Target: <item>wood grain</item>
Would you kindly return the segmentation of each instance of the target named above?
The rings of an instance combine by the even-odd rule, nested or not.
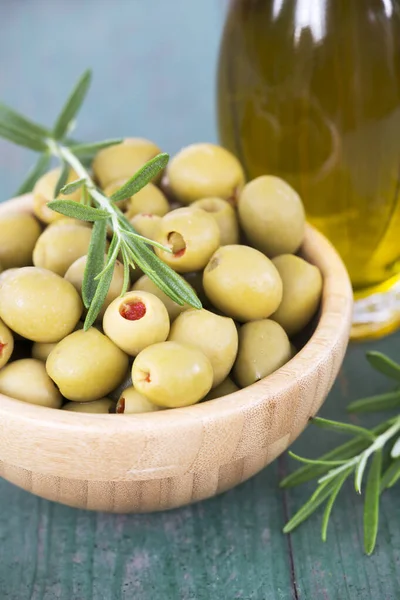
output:
[[[310,416],[316,413],[326,397],[340,366],[347,344],[351,316],[352,294],[347,274],[337,254],[326,240],[309,226],[302,251],[306,258],[319,266],[325,279],[320,317],[315,333],[295,358],[271,376],[245,389],[226,397],[186,408],[139,415],[90,415],[49,409],[20,402],[0,395],[0,476],[44,498],[82,508],[115,512],[144,512],[169,509],[203,499],[225,491],[249,478],[278,456],[303,430]],[[30,211],[31,196],[27,195],[1,205],[0,213],[17,210]]]
[[[341,364],[347,344],[351,316],[352,294],[347,274],[337,254],[324,237],[308,226],[302,253],[322,270],[324,285],[319,322],[310,340],[290,362],[267,378],[229,396],[186,408],[138,415],[93,415],[53,410],[24,403],[0,395],[0,476],[44,498],[77,507],[114,512],[144,512],[170,509],[209,497],[227,490],[244,481],[269,464],[295,440],[307,424],[309,417],[317,412],[327,395]],[[31,195],[2,204],[0,212],[31,209]]]

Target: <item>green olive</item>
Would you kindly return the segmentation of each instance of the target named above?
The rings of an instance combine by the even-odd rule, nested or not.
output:
[[[132,291],[142,291],[150,293],[158,297],[162,301],[166,308],[169,316],[170,322],[174,321],[178,315],[189,308],[189,305],[186,304],[182,306],[176,303],[159,288],[153,281],[149,279],[147,275],[143,275],[132,287]]]
[[[237,216],[235,210],[229,202],[220,198],[214,197],[212,198],[205,198],[195,201],[192,206],[206,211],[215,219],[220,231],[220,244],[221,246],[239,243],[239,229]]]
[[[111,146],[102,150],[96,155],[92,166],[96,177],[103,189],[111,183],[118,180],[127,179],[131,177],[151,159],[158,155],[161,151],[157,145],[148,140],[140,138],[127,138],[122,143]]]
[[[283,180],[274,176],[261,176],[246,184],[239,198],[238,207],[240,223],[250,243],[256,248],[272,258],[281,254],[296,252],[303,241],[305,229],[305,212],[301,199],[295,190]]]
[[[61,168],[56,168],[44,174],[36,183],[33,190],[33,206],[34,214],[43,222],[48,224],[65,217],[61,214],[54,211],[47,206],[49,202],[55,199],[55,192],[56,186],[61,174]],[[79,202],[81,198],[81,189],[79,189],[67,196],[60,194],[57,199],[65,199]],[[71,170],[68,177],[67,183],[80,179],[75,172]]]
[[[97,318],[100,321],[103,317],[106,309],[114,299],[120,296],[123,287],[124,277],[124,268],[122,263],[117,260],[114,267],[113,274],[109,289],[102,307]],[[68,269],[64,277],[73,285],[81,296],[82,291],[83,279],[87,261],[87,256],[82,256],[75,261]]]
[[[209,359],[197,349],[174,342],[168,341],[161,343],[155,344],[143,350],[136,358],[132,367],[132,381],[136,390],[158,406],[171,408],[192,405],[201,400],[211,388],[213,380],[213,370]]]
[[[115,402],[108,398],[103,398],[89,402],[67,402],[61,409],[72,412],[95,413],[114,413],[116,405]]]
[[[47,372],[59,388],[63,396],[71,401],[83,402],[95,400],[105,397],[123,381],[128,369],[128,357],[109,339],[94,328],[90,328],[87,332],[80,330],[73,333],[63,339],[51,352],[46,363]]]
[[[161,408],[151,402],[144,396],[135,390],[134,386],[130,386],[123,391],[122,394],[117,403],[116,412],[118,414],[129,414],[153,412],[161,410]]]
[[[277,310],[282,298],[282,282],[278,272],[271,261],[259,251],[244,245],[228,245],[220,248],[216,251],[204,271],[203,280],[204,289],[208,298],[214,306],[225,314],[239,321],[244,322],[268,317]]]
[[[0,372],[0,393],[19,400],[33,404],[54,408],[60,408],[62,403],[62,396],[47,373],[43,362],[33,359],[21,359],[6,365]]]
[[[301,331],[309,322],[316,312],[321,298],[323,282],[321,273],[318,268],[299,257],[287,254],[274,258],[273,262],[279,273],[283,284],[283,297],[280,305],[276,312],[271,315],[272,319],[281,325],[290,337]]]
[[[74,331],[76,331],[84,329],[85,325],[85,322],[83,321],[79,321],[74,329]],[[96,323],[92,326],[95,328],[101,333],[104,333],[102,327],[101,323]]]
[[[9,274],[0,287],[0,316],[8,327],[25,338],[35,342],[58,342],[74,329],[80,318],[83,308],[82,302],[74,287],[66,280],[50,271],[33,267],[24,267]]]
[[[150,345],[166,340],[170,329],[170,323],[167,310],[162,301],[153,294],[142,291],[132,291],[115,299],[106,310],[103,321],[103,328],[105,333],[118,347],[131,356],[135,356],[145,348]]]
[[[36,244],[33,255],[33,261],[35,266],[47,269],[59,275],[64,276],[69,267],[79,258],[87,254],[89,247],[92,233],[91,229],[73,225],[64,225],[59,227],[55,225],[43,231]]]
[[[235,392],[239,390],[239,388],[228,376],[224,381],[214,388],[208,393],[204,399],[206,401],[222,397],[230,394]]]
[[[170,212],[162,218],[158,232],[157,241],[171,249],[171,254],[159,248],[155,248],[156,253],[162,260],[176,271],[182,273],[194,271],[203,269],[220,244],[220,234],[218,226],[214,219],[209,214],[202,210],[189,207],[183,207]]]
[[[51,223],[47,225],[47,229],[54,227],[58,227],[66,225],[71,225],[78,226],[91,229],[92,225],[91,223],[68,217],[62,217],[61,219],[54,221]]]
[[[166,197],[160,189],[153,184],[149,183],[143,188],[129,199],[126,210],[126,216],[129,220],[136,215],[142,213],[156,215],[162,217],[169,211],[169,204]]]
[[[16,268],[11,268],[13,269],[8,269],[1,272],[0,275],[0,288],[8,277],[8,276],[18,271],[20,269]]]
[[[241,387],[246,387],[263,378],[271,374],[290,360],[292,356],[290,342],[283,328],[276,322],[268,319],[248,322],[241,327],[239,334],[239,350],[233,371],[235,379]]]
[[[0,216],[0,229],[1,233],[0,252],[0,261],[3,269],[7,269],[32,265],[32,256],[35,245],[41,233],[41,228],[37,220],[31,215],[27,213],[11,213]]]
[[[8,362],[13,352],[14,346],[14,340],[13,335],[9,328],[0,320],[0,369],[5,366]]]
[[[204,309],[189,309],[179,315],[172,325],[168,340],[197,348],[209,359],[214,371],[213,387],[218,386],[228,375],[235,361],[238,349],[238,334],[234,321],[230,318],[219,316]]]
[[[58,343],[51,343],[35,342],[32,347],[32,358],[46,362],[47,359],[50,353]]]
[[[130,221],[134,228],[139,234],[152,240],[156,240],[158,233],[159,228],[161,221],[161,217],[157,215],[151,214],[141,214],[136,215],[130,219]]]
[[[243,169],[236,157],[227,150],[219,146],[208,143],[197,143],[184,148],[172,158],[168,165],[166,173],[167,185],[174,197],[184,204],[189,204],[201,198],[217,197],[235,202],[244,184],[245,179]]]

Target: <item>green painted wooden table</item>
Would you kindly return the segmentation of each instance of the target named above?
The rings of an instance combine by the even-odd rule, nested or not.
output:
[[[39,499],[0,480],[0,597],[15,600],[149,600],[160,599],[183,600],[231,600],[235,599],[274,600],[304,599],[321,600],[398,600],[400,596],[400,507],[398,489],[382,496],[381,525],[376,552],[371,558],[364,557],[362,549],[362,504],[350,484],[343,491],[334,511],[327,544],[320,542],[320,514],[289,536],[280,533],[285,521],[306,498],[312,489],[311,485],[284,493],[278,489],[278,481],[295,465],[283,456],[263,472],[238,488],[208,501],[171,512],[158,514],[122,516],[91,513],[68,508]],[[387,389],[387,382],[365,365],[364,352],[368,346],[358,345],[349,349],[343,369],[321,414],[330,418],[343,418],[346,403],[362,394],[370,394]],[[312,456],[325,450],[338,441],[335,435],[309,428],[293,447],[301,454]],[[400,335],[372,344],[395,357],[400,346]]]
[[[209,501],[164,514],[121,516],[83,512],[43,501],[0,480],[0,600],[224,600],[349,599],[398,600],[400,596],[400,509],[398,489],[382,497],[381,526],[376,553],[369,559],[362,552],[362,504],[349,485],[337,501],[326,545],[319,540],[320,514],[288,537],[280,533],[286,520],[309,495],[312,485],[282,493],[277,486],[280,479],[297,465],[284,456],[265,471],[234,490]],[[94,87],[81,116],[80,136],[90,139],[123,135],[143,135],[155,139],[162,147],[171,152],[192,141],[216,139],[214,115],[214,70],[226,0],[111,0],[7,2],[1,2],[0,37],[0,98],[45,122],[52,119],[73,81],[86,66],[93,66],[95,73]],[[351,400],[387,389],[387,382],[371,370],[364,359],[365,349],[375,347],[399,358],[400,334],[372,344],[351,346],[340,375],[321,414],[331,418],[345,418],[345,406]],[[8,199],[33,158],[27,153],[0,142],[0,199]],[[309,428],[295,445],[294,450],[308,456],[317,456],[340,440],[332,434]]]

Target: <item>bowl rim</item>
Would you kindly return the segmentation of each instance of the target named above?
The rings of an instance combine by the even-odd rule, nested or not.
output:
[[[307,223],[305,239],[302,248],[302,255],[321,270],[323,277],[323,287],[320,317],[313,334],[303,347],[289,362],[269,376],[247,387],[225,396],[191,406],[156,412],[130,415],[75,413],[29,404],[0,394],[0,422],[3,421],[3,432],[9,423],[13,432],[17,432],[24,424],[28,433],[38,427],[41,433],[57,430],[60,436],[68,432],[79,436],[90,435],[91,440],[96,435],[105,436],[105,442],[115,440],[116,436],[132,438],[162,432],[163,436],[177,436],[181,427],[200,421],[205,428],[211,422],[238,417],[248,410],[287,394],[296,385],[301,385],[301,380],[309,378],[343,342],[348,340],[352,313],[352,289],[348,274],[340,257],[328,240],[311,225]],[[0,215],[15,212],[32,212],[32,194],[27,194],[0,204]],[[16,456],[12,461],[12,453],[7,448],[7,441],[0,436],[0,460],[9,460],[17,465]],[[82,467],[73,469],[78,476],[84,476],[88,472]],[[122,469],[116,477],[121,477]]]

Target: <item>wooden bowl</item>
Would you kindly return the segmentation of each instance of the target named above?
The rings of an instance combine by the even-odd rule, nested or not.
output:
[[[311,338],[290,362],[268,377],[242,390],[228,396],[189,407],[138,415],[109,415],[76,413],[34,406],[0,394],[0,475],[9,481],[44,498],[80,508],[121,513],[155,511],[169,509],[208,498],[234,487],[257,473],[284,451],[304,429],[310,417],[316,414],[325,399],[340,368],[348,341],[352,309],[352,290],[345,268],[335,250],[320,233],[308,226],[302,254],[322,270],[324,285],[320,316]],[[0,206],[0,213],[31,210],[31,196],[27,195],[10,201]]]

